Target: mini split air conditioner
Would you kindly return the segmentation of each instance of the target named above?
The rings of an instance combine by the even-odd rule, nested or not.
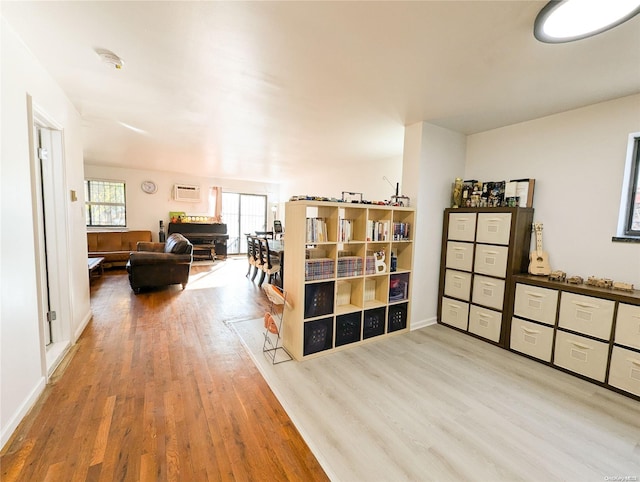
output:
[[[186,185],[180,184],[174,184],[174,200],[178,201],[189,202],[201,202],[200,187],[198,186]]]

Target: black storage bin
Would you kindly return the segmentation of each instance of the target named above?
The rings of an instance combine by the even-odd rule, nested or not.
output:
[[[385,326],[385,310],[384,306],[379,308],[371,309],[364,312],[363,338],[366,339],[384,334]]]
[[[304,356],[308,355],[332,348],[333,328],[333,318],[324,318],[304,323],[304,339],[303,354]]]
[[[361,312],[357,312],[336,316],[336,338],[335,345],[338,346],[356,342],[360,340],[361,323]]]
[[[401,303],[401,304],[393,305],[389,306],[388,319],[388,323],[387,332],[391,332],[399,330],[406,329],[407,323],[408,303]]]
[[[333,313],[334,297],[334,281],[315,283],[305,285],[305,295],[304,318],[306,319],[325,315]]]

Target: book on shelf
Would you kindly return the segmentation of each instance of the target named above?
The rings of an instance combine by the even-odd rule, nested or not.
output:
[[[368,220],[367,223],[367,241],[387,241],[389,235],[390,221],[380,221]]]
[[[370,278],[365,280],[364,285],[364,302],[370,301],[374,301],[376,297],[376,284],[377,284],[375,279],[370,279]]]
[[[337,283],[336,294],[336,306],[342,306],[351,304],[351,283],[345,281],[341,281]]]
[[[410,227],[409,223],[395,222],[393,225],[393,240],[405,240],[409,239],[410,235]]]
[[[338,257],[337,264],[337,277],[345,277],[360,276],[363,274],[362,263],[362,258],[357,256],[345,256],[341,257]]]
[[[305,281],[312,281],[316,280],[329,279],[334,277],[334,260],[329,258],[317,258],[313,259],[309,259],[305,260]]]
[[[528,207],[533,207],[533,198],[535,182],[535,179],[518,179],[516,180],[512,180],[506,183],[505,188],[505,203],[507,206]]]
[[[307,242],[311,243],[322,242],[327,242],[327,232],[326,223],[324,218],[306,218],[306,224]]]
[[[389,292],[389,302],[406,300],[408,297],[408,278],[393,277],[390,279]]]
[[[338,242],[348,242],[352,241],[352,225],[353,221],[349,219],[339,219],[339,227]]]

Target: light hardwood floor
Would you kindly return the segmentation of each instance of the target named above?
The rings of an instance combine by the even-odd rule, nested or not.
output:
[[[326,475],[256,368],[227,322],[258,317],[264,313],[266,298],[257,285],[245,278],[246,260],[227,260],[212,267],[195,266],[185,292],[179,286],[133,295],[124,270],[116,274],[107,272],[91,283],[93,319],[46,389],[43,395],[0,454],[0,481],[110,481],[305,480],[327,481]]]
[[[569,481],[640,480],[640,402],[636,401],[440,325],[432,326],[388,339],[302,362],[291,362],[272,366],[262,353],[262,328],[259,321],[234,324],[272,388],[332,480],[419,481],[465,480],[470,481]]]

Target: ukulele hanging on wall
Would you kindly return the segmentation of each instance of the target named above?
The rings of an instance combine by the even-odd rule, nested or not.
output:
[[[542,223],[533,223],[533,230],[536,236],[536,249],[530,253],[530,260],[528,272],[533,275],[549,275],[551,272],[551,268],[549,262],[549,256],[547,252],[543,251],[542,242],[542,231],[543,227]]]

